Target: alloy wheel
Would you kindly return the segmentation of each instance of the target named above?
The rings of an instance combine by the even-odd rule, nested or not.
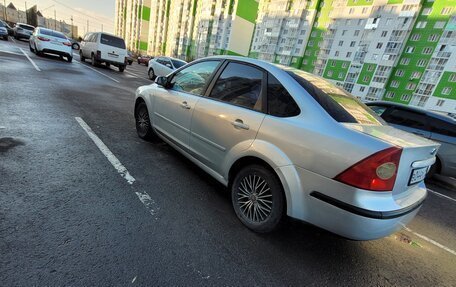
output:
[[[265,179],[258,175],[254,174],[250,174],[241,179],[237,192],[237,202],[242,215],[244,217],[250,221],[256,223],[261,223],[268,219],[272,212],[273,202],[273,197],[270,186]]]

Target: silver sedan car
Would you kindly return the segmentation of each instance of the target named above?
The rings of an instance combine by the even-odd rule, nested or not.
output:
[[[158,77],[153,85],[139,87],[136,92],[134,112],[138,136],[144,139],[160,137],[224,185],[230,190],[233,208],[240,221],[251,230],[258,232],[269,232],[277,228],[286,215],[315,225],[345,237],[357,240],[371,240],[389,235],[413,219],[425,199],[427,192],[423,179],[434,161],[439,144],[387,125],[370,109],[350,95],[322,78],[297,70],[243,57],[220,56],[201,59],[179,69],[166,77]]]

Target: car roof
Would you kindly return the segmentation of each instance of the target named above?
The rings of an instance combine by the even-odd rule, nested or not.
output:
[[[371,106],[375,105],[376,106],[392,107],[396,107],[400,108],[404,110],[412,111],[424,114],[428,116],[432,117],[451,123],[456,123],[455,119],[447,115],[417,107],[408,106],[403,104],[385,101],[376,101],[374,102],[370,102],[366,103],[366,105]]]
[[[34,28],[36,28],[34,26],[27,24],[18,22],[17,24],[16,22],[16,25],[20,25],[27,26]]]

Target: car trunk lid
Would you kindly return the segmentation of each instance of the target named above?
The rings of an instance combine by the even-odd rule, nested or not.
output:
[[[391,126],[385,125],[366,125],[346,123],[345,126],[349,128],[379,139],[392,145],[402,148],[402,153],[397,173],[397,176],[393,191],[393,196],[399,196],[414,188],[418,184],[423,181],[425,175],[435,161],[435,156],[440,145],[440,144],[416,135],[402,131]]]

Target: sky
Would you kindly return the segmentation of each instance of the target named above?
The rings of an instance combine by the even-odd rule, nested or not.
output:
[[[44,16],[54,18],[54,12],[55,10],[57,20],[62,20],[71,25],[71,16],[73,16],[74,25],[78,26],[79,35],[84,35],[87,31],[87,21],[89,21],[89,31],[101,31],[103,27],[103,31],[113,33],[114,31],[115,7],[115,0],[29,0],[25,1],[21,0],[0,0],[1,2],[5,1],[7,6],[11,1],[18,10],[25,10],[25,5],[29,8],[36,4],[39,11],[41,11]]]

